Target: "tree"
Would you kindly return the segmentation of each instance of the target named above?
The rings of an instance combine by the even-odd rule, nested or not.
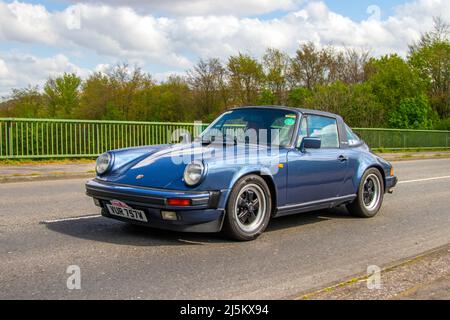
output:
[[[234,103],[237,105],[253,105],[257,103],[259,95],[264,79],[264,75],[262,65],[257,60],[246,54],[239,53],[237,56],[231,56],[228,61],[227,67],[229,74],[230,87],[235,97]]]
[[[312,93],[312,91],[304,87],[296,87],[291,90],[288,94],[288,106],[293,107],[305,107],[305,106],[307,99],[311,97]]]
[[[182,122],[198,120],[193,113],[195,112],[193,107],[192,96],[190,93],[189,85],[184,78],[177,76],[171,76],[168,80],[153,88],[152,92],[157,94],[153,95],[152,101],[148,101],[151,106],[151,110],[150,119],[154,121],[169,121]]]
[[[114,119],[119,120],[123,118],[118,109],[117,110],[111,103],[113,93],[109,84],[108,76],[100,72],[96,72],[87,78],[83,83],[81,89],[80,103],[79,107],[75,112],[75,117],[81,119]]]
[[[270,104],[286,104],[287,80],[287,76],[289,69],[289,56],[278,49],[268,48],[262,58],[263,63],[263,67],[265,74],[265,78],[267,86],[271,93],[263,93],[266,97],[265,102],[270,100]],[[274,99],[267,99],[270,95]]]
[[[145,73],[139,68],[129,68],[127,64],[121,64],[112,68],[105,73],[98,72],[93,74],[83,83],[80,106],[76,113],[77,117],[82,117],[90,119],[129,120],[144,120],[150,112],[145,109],[150,108],[144,101],[139,101],[139,97],[144,97],[139,92],[148,90],[155,85],[149,74]]]
[[[385,114],[389,114],[398,108],[402,99],[409,98],[413,98],[426,92],[425,82],[421,79],[419,74],[413,69],[400,57],[395,55],[384,56],[378,59],[371,58],[366,67],[366,71],[368,79],[368,83],[372,88],[372,90],[377,100],[383,107]]]
[[[433,128],[433,120],[434,116],[433,111],[430,106],[426,95],[422,95],[412,98],[408,98],[402,99],[399,107],[395,110],[390,113],[388,122],[390,127],[394,128],[409,129],[428,129]]]
[[[437,42],[439,43],[448,41],[449,36],[450,32],[450,25],[446,22],[440,17],[433,17],[434,25],[431,31],[423,33],[418,41],[410,45],[409,44],[410,53],[419,50],[424,47],[429,46]]]
[[[438,120],[435,126],[435,129],[440,130],[445,130],[450,131],[450,118],[448,118],[444,119]]]
[[[151,77],[148,73],[144,73],[139,67],[130,68],[127,64],[119,64],[112,68],[108,73],[108,82],[112,92],[112,99],[110,102],[113,108],[118,109],[124,120],[143,120],[132,116],[131,108],[132,110],[135,96],[139,91],[152,87],[154,83]]]
[[[368,51],[352,49],[347,49],[343,55],[344,56],[343,61],[342,71],[340,75],[340,80],[348,84],[353,84],[362,83],[366,80],[365,67],[369,61],[370,55]]]
[[[276,95],[269,89],[265,88],[261,91],[259,99],[257,104],[260,105],[275,105],[277,100],[277,99]]]
[[[6,117],[31,118],[47,117],[47,113],[44,107],[44,98],[40,92],[38,87],[33,87],[29,86],[29,87],[22,89],[13,89],[11,95],[8,100],[2,103],[2,115]]]
[[[303,86],[310,90],[311,90],[317,85],[324,84],[328,67],[327,65],[330,59],[329,52],[317,49],[313,43],[308,43],[302,45],[296,52],[295,56],[291,61],[290,74],[291,86]]]
[[[366,128],[373,127],[385,127],[385,113],[382,106],[377,100],[377,98],[374,94],[371,85],[368,83],[356,83],[358,84],[349,85],[349,98],[346,104],[342,115],[348,124],[353,127],[362,127]]]
[[[450,116],[450,43],[449,38],[450,30],[450,26],[438,18],[435,18],[435,26],[433,31],[423,34],[418,42],[410,46],[410,53],[408,59],[409,63],[427,83],[427,89],[430,102],[434,110],[443,118]]]
[[[73,116],[73,112],[79,107],[79,88],[82,80],[75,74],[64,73],[63,75],[55,78],[50,78],[46,83],[44,87],[44,91],[47,104],[48,116],[52,118],[69,118]]]
[[[196,115],[204,119],[209,119],[213,118],[215,114],[221,111],[228,104],[228,92],[226,84],[226,71],[219,59],[214,58],[206,60],[200,60],[192,69],[187,72],[187,76],[188,82],[193,92],[198,108],[198,112]]]
[[[260,59],[241,53],[229,57],[225,64],[216,58],[202,59],[182,76],[173,76],[157,84],[148,73],[124,63],[111,67],[105,72],[93,73],[83,81],[74,74],[65,74],[49,79],[42,90],[32,87],[13,91],[12,95],[0,103],[0,115],[8,117],[68,117],[86,119],[162,121],[183,121],[202,120],[208,123],[228,107],[246,105],[277,104],[326,110],[342,115],[351,126],[367,127],[378,126],[395,126],[448,129],[450,121],[450,26],[441,19],[435,18],[435,29],[423,34],[419,40],[411,45],[407,60],[395,54],[376,58],[370,56],[369,51],[349,48],[342,50],[332,46],[321,48],[311,43],[301,44],[293,57],[275,48],[268,48]],[[430,105],[433,111],[427,110]]]
[[[342,82],[338,81],[330,85],[321,85],[317,86],[310,96],[305,99],[305,106],[308,108],[321,110],[340,114],[350,126],[357,126],[368,127],[379,126],[383,124],[383,111],[372,92],[372,88],[367,84],[362,84],[348,85]]]

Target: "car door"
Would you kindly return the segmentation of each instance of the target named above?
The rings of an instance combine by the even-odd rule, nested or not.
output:
[[[338,122],[336,118],[310,114],[312,115],[303,115],[298,132],[299,136],[296,148],[289,151],[288,156],[287,201],[287,205],[296,204],[302,204],[324,200],[338,197],[347,173],[347,159],[340,145]],[[306,149],[302,152],[299,147],[304,136],[315,137],[321,139],[321,149]]]

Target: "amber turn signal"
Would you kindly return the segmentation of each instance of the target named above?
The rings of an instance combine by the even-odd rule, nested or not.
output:
[[[394,169],[395,168],[391,167],[390,172],[390,176],[394,176]]]

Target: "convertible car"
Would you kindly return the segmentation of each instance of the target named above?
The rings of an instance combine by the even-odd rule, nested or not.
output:
[[[369,147],[346,125],[340,116],[320,111],[273,106],[236,108],[223,113],[192,141],[185,137],[183,143],[138,147],[109,151],[99,156],[96,163],[97,178],[86,182],[86,192],[102,210],[102,216],[151,227],[190,232],[224,232],[234,239],[243,241],[257,238],[267,227],[270,219],[286,215],[345,205],[351,214],[359,217],[368,218],[375,216],[380,209],[385,192],[391,193],[397,182],[392,165],[370,151]]]

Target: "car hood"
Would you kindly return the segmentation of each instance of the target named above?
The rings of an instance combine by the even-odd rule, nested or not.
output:
[[[231,162],[237,165],[244,159],[251,157],[256,157],[260,160],[269,157],[267,147],[256,145],[247,145],[236,151],[237,147],[233,145],[225,146],[215,144],[211,144],[207,146],[192,143],[190,144],[160,145],[117,150],[111,151],[114,158],[114,164],[108,173],[102,176],[97,178],[105,181],[135,186],[181,190],[186,188],[183,178],[183,174],[186,166],[195,159],[204,161],[208,170],[208,166],[215,166]]]

